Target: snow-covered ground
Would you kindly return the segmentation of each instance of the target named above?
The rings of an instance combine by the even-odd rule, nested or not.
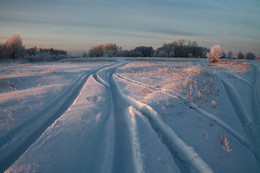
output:
[[[53,63],[35,63],[31,64],[7,63],[0,63],[0,172],[137,172],[239,172],[260,172],[260,66],[258,61],[238,62],[223,62],[216,65],[208,64],[205,60],[187,59],[152,61],[126,61],[122,59],[114,59],[114,61],[99,62],[69,61]]]

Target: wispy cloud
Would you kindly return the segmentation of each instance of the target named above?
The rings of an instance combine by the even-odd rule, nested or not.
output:
[[[158,29],[154,28],[146,28],[148,29],[143,29],[143,31],[150,32],[154,34],[161,34],[171,36],[194,36],[199,35],[191,32],[187,32],[179,31],[172,29],[156,28]]]
[[[249,39],[254,43],[259,40],[260,30],[260,24],[259,20],[260,16],[260,0],[228,0],[220,0],[216,1],[202,0],[140,0],[136,1],[130,0],[66,0],[0,0],[0,33],[2,37],[9,37],[9,33],[19,33],[22,35],[32,35],[39,40],[45,38],[51,40],[55,35],[57,44],[61,42],[57,40],[74,40],[70,43],[76,45],[77,40],[90,39],[91,42],[98,42],[111,40],[116,41],[124,40],[130,44],[134,42],[151,39],[155,40],[162,43],[169,39],[173,39],[180,37],[188,39],[200,40],[205,43],[216,42],[239,47],[243,42],[245,46],[254,44],[248,44]],[[231,38],[227,40],[221,38]],[[241,44],[238,45],[238,39]]]

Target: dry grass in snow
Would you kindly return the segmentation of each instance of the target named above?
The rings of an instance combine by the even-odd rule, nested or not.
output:
[[[140,82],[148,84],[154,87],[164,88],[180,94],[185,96],[189,99],[195,101],[199,101],[203,105],[205,101],[213,99],[214,95],[216,95],[218,91],[215,85],[214,75],[212,76],[199,65],[195,65],[191,62],[181,63],[160,63],[156,64],[152,63],[134,62],[127,65],[128,67],[121,69],[121,74],[126,77],[132,79],[136,80]],[[147,95],[151,93],[146,87],[142,92]],[[142,64],[142,68],[138,67]],[[209,104],[212,102],[210,100]]]
[[[226,136],[223,134],[221,134],[220,137],[221,144],[223,149],[226,151],[226,156],[228,160],[228,155],[232,150],[229,145],[229,141],[228,141]]]
[[[220,68],[224,68],[232,72],[241,72],[246,73],[249,68],[250,68],[250,64],[246,62],[220,62],[216,63],[211,63],[208,65],[212,66],[215,66]]]

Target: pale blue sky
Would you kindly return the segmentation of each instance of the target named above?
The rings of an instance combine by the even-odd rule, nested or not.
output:
[[[176,39],[183,38],[189,40],[197,41],[200,45],[210,47],[215,44],[220,44],[225,51],[231,50],[234,52],[243,51],[244,53],[251,51],[260,56],[260,0],[219,0],[215,1],[211,0],[108,0],[0,0],[0,42],[4,42],[9,37],[13,34],[20,34],[26,47],[31,47],[35,46],[60,48],[72,51],[82,51],[86,50],[91,46],[108,42],[113,42],[125,49],[130,49],[140,45],[151,46],[158,48],[164,43],[168,43]]]

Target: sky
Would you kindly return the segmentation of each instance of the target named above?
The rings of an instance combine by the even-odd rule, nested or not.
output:
[[[188,40],[196,41],[202,46],[211,47],[215,44],[219,44],[227,52],[230,50],[235,53],[241,51],[245,53],[252,52],[259,56],[260,54],[260,0],[171,0],[0,0],[0,43],[2,43],[14,34],[19,34],[23,40],[23,44],[27,47],[39,47],[64,49],[73,52],[79,52],[86,51],[92,46],[105,43],[115,43],[125,49],[132,49],[137,46],[151,46],[156,49],[165,43],[169,43],[173,40],[182,38]]]

